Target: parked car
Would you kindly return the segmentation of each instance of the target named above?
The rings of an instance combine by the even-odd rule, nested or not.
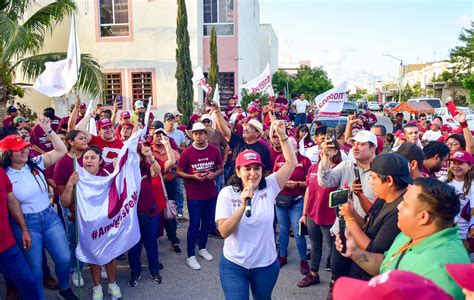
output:
[[[453,118],[453,117],[446,107],[442,107],[435,110],[435,115],[441,117],[443,121],[443,124],[447,124],[454,128],[456,128],[460,125],[458,121]],[[464,112],[466,115],[466,120],[468,124],[470,128],[472,122],[474,125],[474,113],[470,107],[457,107],[457,108],[460,112]]]
[[[438,98],[413,98],[411,99],[410,99],[406,102],[426,102],[431,105],[434,109],[440,108],[442,107],[442,103],[440,99]]]
[[[352,113],[357,112],[358,108],[357,104],[353,102],[344,102],[343,104],[343,108],[341,114],[343,116],[347,116],[350,114],[354,114]]]
[[[337,128],[335,127],[339,124],[346,124],[347,122],[347,117],[343,116],[337,118],[321,117],[317,118],[316,117],[310,125],[309,128],[310,133],[314,138],[314,131],[315,131],[314,127],[314,123],[317,121],[319,121],[323,123],[323,125],[329,128]]]
[[[396,107],[399,103],[397,102],[389,102],[385,104],[383,108],[383,116],[390,117],[392,117],[392,109]]]
[[[368,104],[368,108],[373,111],[381,111],[381,107],[379,103],[375,102],[371,102]]]

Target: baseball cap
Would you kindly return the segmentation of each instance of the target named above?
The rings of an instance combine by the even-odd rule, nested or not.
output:
[[[250,119],[247,123],[248,125],[253,127],[254,128],[262,135],[263,133],[263,127],[262,123],[261,123],[258,121],[254,119]]]
[[[164,121],[166,121],[173,118],[174,120],[175,116],[173,113],[169,112],[166,112],[168,113],[165,113],[164,117]]]
[[[258,112],[258,109],[254,106],[252,106],[254,105],[250,106],[247,108],[247,112],[250,113],[254,113]]]
[[[100,118],[98,122],[97,123],[98,128],[102,128],[104,127],[111,126],[113,125],[111,121],[109,120],[111,119],[105,118]]]
[[[334,286],[333,299],[338,300],[351,300],[355,299],[374,300],[384,299],[399,300],[413,299],[420,300],[448,300],[453,298],[431,280],[414,273],[402,270],[391,270],[374,277],[369,281],[346,277],[342,277],[337,280]]]
[[[408,161],[405,157],[399,154],[395,153],[387,153],[385,154],[381,154],[375,157],[370,164],[370,170],[380,175],[391,176],[400,180],[405,183],[410,184],[414,181],[410,176],[409,172]]]
[[[450,275],[459,286],[470,291],[474,291],[474,263],[469,264],[447,264],[445,267]]]
[[[238,99],[238,95],[234,95],[230,98],[233,99]]]
[[[176,116],[182,116],[184,115],[177,110],[176,110],[172,113]]]
[[[251,164],[258,164],[262,166],[263,167],[264,165],[261,160],[259,153],[258,153],[253,150],[248,149],[238,154],[236,161],[236,168],[244,167]]]
[[[17,111],[17,109],[13,106],[9,106],[7,109],[7,113],[12,113]]]
[[[256,98],[252,101],[255,103],[260,103],[260,99]]]
[[[81,109],[86,109],[87,107],[88,106],[84,103],[81,103],[79,107]]]
[[[127,111],[122,111],[120,114],[120,119],[130,118],[131,116],[129,112]]]
[[[155,129],[164,128],[164,126],[162,122],[158,120],[156,121],[154,121],[150,126],[151,129]]]
[[[211,120],[212,122],[212,119],[210,115],[209,114],[205,114],[201,116],[201,121],[206,120]]]
[[[18,151],[22,150],[26,147],[30,146],[30,143],[25,142],[22,137],[21,137],[17,135],[9,135],[0,141],[0,148],[4,151],[9,151],[7,150],[14,151]]]
[[[197,121],[200,117],[198,114],[192,114],[189,119],[190,122],[193,123]]]
[[[441,126],[441,131],[446,131],[451,132],[453,129],[449,124],[445,124]]]
[[[29,122],[29,119],[26,118],[22,116],[16,116],[14,119],[14,123]]]
[[[396,153],[400,154],[408,160],[408,162],[417,161],[419,165],[419,167],[421,167],[425,158],[425,156],[422,149],[415,144],[413,143],[408,142],[404,142],[398,149]]]
[[[464,162],[472,164],[473,163],[473,159],[472,155],[465,151],[461,150],[460,150],[458,151],[457,151],[453,154],[450,156],[449,160],[452,161]]]
[[[374,133],[371,132],[366,130],[360,130],[355,136],[350,138],[349,140],[351,140],[356,141],[361,143],[370,142],[374,145],[377,145],[377,138]]]
[[[126,123],[122,124],[122,127],[128,127],[132,128],[135,126],[133,124],[129,122],[124,122]]]
[[[159,132],[167,136],[168,136],[165,129],[163,128],[157,128],[154,132],[155,135]]]
[[[242,107],[240,103],[238,103],[234,106],[237,107]]]
[[[135,100],[134,106],[137,108],[143,108],[145,107],[143,102],[139,100],[137,100],[136,102]]]

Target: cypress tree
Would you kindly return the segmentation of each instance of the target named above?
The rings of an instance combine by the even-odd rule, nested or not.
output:
[[[210,61],[209,80],[209,84],[212,88],[214,92],[217,83],[218,85],[219,77],[218,54],[217,51],[217,37],[215,27],[213,27],[211,31],[210,46]]]
[[[177,16],[176,39],[177,46],[176,51],[176,62],[177,64],[175,76],[177,80],[177,108],[183,115],[184,120],[188,120],[193,110],[193,89],[192,78],[193,74],[189,47],[190,40],[188,30],[187,28],[188,24],[185,0],[177,0],[178,7],[177,8]]]

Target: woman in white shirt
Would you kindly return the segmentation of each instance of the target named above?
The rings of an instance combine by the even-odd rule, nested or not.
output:
[[[275,199],[292,174],[297,162],[295,154],[288,142],[284,122],[280,121],[273,121],[273,126],[280,140],[285,161],[284,165],[275,173],[263,178],[263,165],[259,154],[252,150],[246,150],[240,153],[236,160],[236,173],[231,180],[231,185],[221,190],[218,197],[216,211],[216,221],[220,232],[225,239],[220,264],[220,278],[226,299],[249,299],[249,286],[254,299],[271,299],[271,294],[278,277],[280,267],[277,258],[273,228]],[[250,207],[250,216],[245,215],[246,207]]]
[[[55,264],[55,270],[60,285],[59,298],[64,299],[77,299],[70,288],[69,281],[70,272],[69,267],[71,258],[67,239],[64,227],[58,215],[51,204],[48,192],[48,186],[43,171],[57,162],[67,153],[67,148],[60,138],[51,128],[50,119],[41,115],[38,119],[38,124],[45,133],[53,146],[53,150],[32,159],[29,158],[29,143],[24,142],[20,136],[7,136],[0,143],[3,153],[3,166],[13,185],[13,192],[19,202],[25,217],[26,224],[32,237],[32,244],[30,249],[24,253],[38,288],[43,289],[42,258],[43,247],[47,250]],[[22,248],[22,230],[15,221],[11,220],[11,226],[18,245]]]

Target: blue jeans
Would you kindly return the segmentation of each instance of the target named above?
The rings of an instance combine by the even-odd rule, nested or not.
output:
[[[42,257],[43,246],[47,250],[55,264],[55,272],[61,289],[65,289],[69,288],[70,266],[71,257],[66,234],[62,222],[51,205],[48,208],[38,213],[26,214],[24,216],[26,223],[33,241],[31,248],[27,251],[23,251],[35,281],[39,289],[43,289],[43,273],[42,268],[43,256]],[[22,232],[20,227],[14,220],[10,220],[11,227],[18,245],[23,249],[22,240]]]
[[[141,238],[139,242],[134,246],[130,249],[128,255],[129,265],[131,269],[132,276],[137,276],[141,274],[141,263],[140,259],[141,255],[142,245],[144,246],[146,251],[150,274],[153,276],[159,275],[159,265],[158,246],[157,242],[158,232],[160,221],[160,215],[157,216],[149,218],[149,221],[145,224],[142,222],[140,222],[140,230]]]
[[[287,257],[287,250],[289,242],[289,230],[291,225],[295,239],[300,259],[300,261],[306,261],[306,252],[307,246],[305,237],[299,235],[299,221],[302,215],[304,202],[302,198],[301,200],[295,203],[289,208],[283,208],[276,206],[276,214],[280,231],[279,232],[279,255],[283,257]]]
[[[302,124],[306,124],[307,122],[306,118],[306,113],[299,113],[295,115],[295,122],[294,126],[295,128],[300,125]]]
[[[183,181],[181,178],[175,177],[174,181],[176,190],[176,199],[174,199],[176,203],[177,207],[177,212],[179,213],[183,213],[184,203],[184,188]]]
[[[70,209],[61,206],[61,210],[63,215],[63,220],[65,225],[67,238],[71,256],[70,268],[70,272],[72,273],[76,271],[78,271],[78,266],[77,259],[75,254],[76,246],[77,248],[76,235],[76,223],[70,220],[71,213]],[[79,269],[82,271],[84,263],[79,261]]]
[[[253,299],[258,300],[271,299],[273,289],[277,281],[279,273],[280,267],[278,260],[266,267],[247,269],[230,261],[222,255],[219,266],[220,279],[226,300],[242,300],[249,299],[249,285],[252,292]]]
[[[43,287],[39,288],[32,274],[25,258],[19,247],[16,244],[0,253],[0,271],[19,292],[21,299],[44,299],[44,294]]]
[[[189,227],[187,233],[187,251],[188,257],[195,256],[195,250],[196,240],[199,235],[199,241],[198,245],[200,250],[206,248],[208,238],[209,230],[209,221],[211,214],[211,210],[214,205],[215,208],[216,198],[212,198],[207,200],[197,200],[187,199],[187,203],[189,216]]]

